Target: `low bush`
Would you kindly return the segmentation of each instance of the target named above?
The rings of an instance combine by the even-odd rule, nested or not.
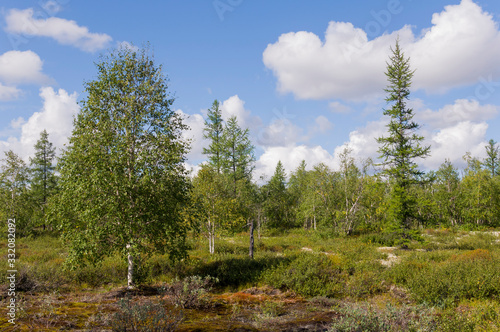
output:
[[[191,275],[209,275],[218,279],[217,287],[235,289],[256,284],[260,279],[263,272],[273,268],[282,262],[290,260],[289,258],[270,254],[261,254],[253,259],[249,259],[247,255],[236,256],[232,255],[217,255],[214,260],[205,264],[200,264],[196,266],[190,271]]]
[[[341,315],[331,326],[330,332],[335,332],[368,331],[372,332],[401,331],[435,331],[436,323],[433,317],[433,310],[422,306],[410,306],[406,305],[399,307],[388,305],[384,308],[380,309],[368,304],[362,304],[348,303],[336,307],[333,309]]]
[[[401,264],[394,266],[388,273],[392,281],[408,289],[417,302],[447,307],[463,299],[498,299],[500,295],[500,258],[488,251],[481,249],[471,251],[448,255],[448,259],[437,262],[427,262],[422,259],[415,259],[416,256],[410,257]]]
[[[113,315],[110,321],[112,331],[121,332],[140,332],[162,332],[175,331],[183,319],[183,314],[179,311],[172,311],[168,310],[160,303],[156,303],[149,301],[142,303],[132,303],[130,299],[122,299],[119,304],[119,311]]]
[[[421,236],[419,231],[415,230],[406,230],[402,231],[398,230],[396,231],[389,231],[372,234],[362,235],[362,241],[366,243],[373,243],[378,244],[384,246],[400,246],[407,247],[411,243],[415,241],[418,242],[423,242],[424,238]]]
[[[267,271],[263,275],[263,281],[273,287],[283,289],[290,289],[304,296],[312,297],[317,296],[324,296],[333,297],[341,295],[348,278],[348,273],[326,255],[322,254],[300,253],[289,262],[283,262],[274,269]]]
[[[213,284],[218,282],[218,280],[209,276],[203,278],[199,276],[192,276],[184,278],[183,280],[176,280],[170,285],[165,286],[159,291],[172,296],[173,302],[176,306],[184,309],[195,308],[203,308],[209,303],[207,295],[212,288]]]

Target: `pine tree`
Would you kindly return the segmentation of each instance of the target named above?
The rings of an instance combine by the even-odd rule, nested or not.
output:
[[[405,57],[399,45],[398,39],[394,49],[391,48],[392,55],[388,64],[386,75],[389,83],[385,91],[389,95],[386,99],[387,103],[392,103],[392,106],[384,111],[384,115],[390,116],[390,122],[387,126],[389,136],[377,138],[377,142],[381,145],[379,152],[384,160],[383,164],[385,168],[383,172],[393,183],[391,205],[391,213],[397,228],[405,230],[410,227],[411,220],[414,216],[414,200],[411,195],[410,188],[413,184],[418,182],[424,173],[418,169],[415,158],[424,158],[429,155],[430,147],[423,147],[419,144],[424,138],[416,133],[420,126],[412,120],[414,116],[413,110],[407,107],[407,100],[409,99],[411,82],[414,72],[410,68],[410,59]]]
[[[44,220],[46,207],[48,198],[52,195],[55,189],[56,185],[55,167],[53,164],[55,157],[55,149],[49,140],[47,131],[43,130],[40,134],[40,138],[35,145],[35,154],[34,158],[30,158],[31,181],[31,188],[33,197],[39,209],[40,215],[39,217],[42,221],[43,229],[45,230],[45,224]]]
[[[224,145],[223,147],[223,121],[219,103],[218,100],[214,100],[212,107],[208,111],[207,118],[205,121],[204,138],[210,140],[210,144],[208,148],[203,148],[203,154],[208,155],[208,162],[217,172],[219,175],[222,171]]]

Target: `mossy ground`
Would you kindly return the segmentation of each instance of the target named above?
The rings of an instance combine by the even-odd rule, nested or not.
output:
[[[136,291],[125,290],[126,264],[119,256],[110,256],[98,267],[87,267],[72,271],[65,270],[62,265],[66,252],[63,243],[53,236],[17,240],[17,267],[23,277],[18,286],[16,326],[7,323],[6,306],[8,301],[6,284],[0,290],[0,331],[111,330],[113,315],[121,309],[118,304],[121,298],[129,297],[135,303],[160,301],[171,310],[179,310],[170,299],[159,290],[177,278],[198,275],[209,275],[220,280],[208,294],[204,307],[182,309],[183,321],[178,327],[179,331],[342,331],[373,329],[383,331],[411,330],[442,331],[500,331],[500,241],[496,233],[487,232],[475,233],[450,229],[424,230],[423,241],[411,243],[407,248],[384,248],[371,241],[372,236],[359,236],[344,238],[326,236],[320,232],[295,231],[283,236],[264,236],[256,241],[256,253],[254,261],[247,258],[247,233],[216,240],[216,255],[209,255],[204,239],[191,239],[190,258],[178,263],[170,263],[165,256],[153,256],[143,261],[139,268],[140,285]],[[6,255],[1,263],[0,278],[6,278]],[[394,264],[383,265],[392,255],[398,257]],[[0,243],[0,250],[6,250],[6,243]]]

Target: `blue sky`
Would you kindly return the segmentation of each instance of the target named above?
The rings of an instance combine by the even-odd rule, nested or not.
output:
[[[215,98],[223,103],[223,117],[237,115],[241,125],[249,128],[256,151],[256,178],[264,174],[271,175],[279,159],[290,172],[305,158],[310,168],[321,161],[334,168],[338,165],[338,153],[348,145],[357,161],[378,156],[375,138],[385,134],[384,106],[385,64],[397,34],[415,72],[411,103],[427,144],[431,146],[431,157],[420,162],[424,169],[436,169],[447,157],[458,167],[464,167],[462,156],[468,151],[479,157],[484,157],[484,146],[490,138],[500,141],[500,120],[498,112],[500,104],[500,2],[493,0],[413,1],[409,0],[359,1],[272,1],[251,0],[135,1],[99,1],[51,0],[32,1],[6,0],[0,6],[0,151],[11,149],[27,159],[44,127],[57,147],[62,147],[71,131],[72,118],[79,110],[77,102],[85,97],[83,83],[96,77],[95,61],[111,49],[121,45],[150,43],[157,63],[162,65],[170,81],[170,92],[177,96],[173,107],[186,117],[186,123],[192,128],[184,137],[194,139],[192,150],[188,156],[188,166],[195,168],[205,158],[201,155],[203,118]]]

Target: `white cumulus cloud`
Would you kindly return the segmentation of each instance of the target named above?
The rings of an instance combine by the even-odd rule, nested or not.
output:
[[[291,145],[287,146],[265,148],[265,151],[256,162],[256,167],[254,173],[254,180],[258,180],[263,176],[267,176],[263,181],[267,181],[274,173],[278,161],[281,161],[288,175],[290,175],[300,164],[302,160],[305,160],[309,169],[318,164],[323,163],[331,167],[335,167],[335,162],[334,158],[330,153],[320,146],[311,147],[304,145]]]
[[[17,98],[21,91],[17,88],[13,86],[6,86],[1,83],[0,84],[0,101],[4,101]]]
[[[91,33],[88,28],[84,26],[79,26],[74,20],[68,20],[56,17],[49,17],[45,19],[38,19],[34,17],[34,11],[32,7],[24,10],[12,9],[7,14],[5,19],[7,24],[6,29],[7,32],[31,36],[40,36],[52,38],[61,44],[66,45],[71,45],[87,52],[94,52],[108,46],[112,39],[109,35],[102,33]]]
[[[49,139],[54,145],[57,151],[64,146],[72,132],[73,124],[73,117],[78,113],[79,109],[77,102],[77,92],[70,94],[62,89],[56,91],[51,87],[45,87],[40,89],[40,96],[43,100],[43,107],[39,112],[35,112],[26,122],[21,117],[11,122],[11,128],[21,128],[20,138],[12,136],[4,141],[0,141],[0,151],[6,151],[11,149],[22,157],[27,161],[29,157],[33,155],[34,151],[33,147],[36,143],[40,136],[40,132],[46,129],[49,135]]]
[[[25,83],[37,83],[42,84],[47,83],[51,80],[46,75],[42,73],[43,62],[35,52],[31,51],[17,51],[9,51],[0,55],[0,79],[2,82],[14,84]]]
[[[464,167],[465,163],[462,158],[466,152],[471,152],[474,157],[483,158],[485,154],[486,136],[488,125],[486,121],[495,117],[498,113],[497,107],[492,105],[481,105],[477,101],[460,99],[453,104],[447,105],[436,111],[427,109],[415,111],[415,121],[421,125],[419,133],[425,138],[421,145],[430,147],[430,156],[424,159],[417,159],[416,162],[428,169],[437,169],[447,158],[457,167]],[[365,126],[349,133],[349,141],[335,149],[334,155],[338,155],[347,144],[352,150],[353,156],[360,159],[371,158],[375,160],[379,155],[378,150],[380,145],[376,142],[376,138],[388,135],[386,126],[389,119],[385,117],[369,123]]]
[[[235,116],[237,117],[238,125],[244,129],[249,128],[251,131],[261,125],[261,119],[257,116],[253,116],[249,110],[245,109],[245,101],[241,100],[238,95],[235,95],[230,97],[221,103],[220,107],[222,115],[223,120],[227,121],[230,117]]]
[[[209,142],[203,138],[203,134],[204,124],[205,120],[201,114],[197,114],[189,115],[185,113],[180,109],[175,111],[184,119],[183,123],[187,125],[190,128],[187,130],[182,132],[182,138],[191,141],[191,149],[186,158],[191,161],[196,161],[200,159],[205,157],[202,152],[203,152],[203,147],[207,147]]]
[[[313,33],[304,31],[284,33],[274,44],[269,44],[263,53],[263,63],[272,70],[278,81],[278,90],[283,93],[292,93],[299,99],[326,99],[365,100],[382,93],[386,84],[385,69],[391,47],[398,35],[405,55],[411,57],[411,67],[416,70],[412,87],[430,92],[443,92],[451,88],[476,82],[482,77],[488,77],[493,74],[493,79],[498,79],[500,72],[500,35],[497,24],[492,16],[471,0],[462,0],[460,4],[446,6],[442,12],[433,15],[431,27],[424,30],[416,37],[411,27],[405,26],[398,30],[369,40],[365,30],[354,27],[350,22],[330,22],[323,40]]]

